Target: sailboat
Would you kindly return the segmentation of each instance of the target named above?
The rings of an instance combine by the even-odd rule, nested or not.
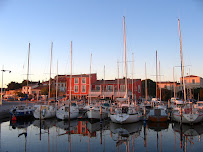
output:
[[[69,101],[68,99],[66,103],[68,104],[63,104],[56,112],[56,117],[61,120],[66,120],[73,119],[77,118],[79,114],[79,110],[78,106],[74,103],[71,103],[71,99],[72,87],[72,40],[71,43],[71,69],[70,80],[70,84],[69,82],[70,86],[69,90],[70,92],[69,97]]]
[[[125,59],[125,94],[124,98],[117,98],[117,101],[121,104],[119,104],[120,106],[110,113],[110,118],[112,122],[117,123],[123,124],[128,123],[132,123],[137,122],[142,118],[143,114],[141,112],[137,111],[134,104],[132,104],[130,105],[128,100],[127,85],[127,58],[126,45],[125,28],[125,17],[123,17],[124,36],[124,41]],[[127,101],[128,101],[128,104],[124,103]]]
[[[178,108],[174,108],[173,111],[172,115],[173,119],[174,120],[181,123],[187,123],[191,124],[201,122],[203,119],[203,112],[197,108],[193,108],[192,102],[191,104],[190,102],[188,107],[188,105],[186,105],[183,107]],[[181,35],[180,26],[180,21],[178,18],[179,31],[180,41],[180,45],[181,61],[181,69],[182,81],[183,87],[182,87],[184,95],[184,101],[186,101],[186,93],[185,89],[184,74],[183,58],[182,49]]]
[[[28,117],[28,118],[33,116],[33,113],[34,109],[30,106],[27,105],[28,89],[28,84],[29,68],[29,64],[30,48],[30,44],[29,42],[28,56],[28,60],[27,75],[27,94],[25,95],[26,97],[25,96],[26,100],[26,105],[21,105],[13,106],[13,107],[9,112],[12,118],[12,120],[14,120],[22,118]]]
[[[92,55],[91,53],[90,64],[90,81],[89,96],[89,101],[90,101],[88,105],[90,105],[87,108],[87,115],[88,119],[92,119],[90,120],[97,119],[104,119],[108,117],[108,111],[109,113],[108,107],[107,107],[103,105],[101,104],[103,103],[97,104],[91,104],[91,63]]]
[[[34,112],[34,117],[37,119],[45,119],[52,118],[56,116],[56,110],[55,106],[51,105],[49,105],[49,100],[48,103],[48,105],[44,104],[45,105],[35,105],[35,109],[36,108]],[[52,56],[53,42],[51,44],[51,52],[50,67],[50,72],[49,87],[49,94],[48,101],[50,98],[50,94],[51,80],[51,68],[52,60]]]

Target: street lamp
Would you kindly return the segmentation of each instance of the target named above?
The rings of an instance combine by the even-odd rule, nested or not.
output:
[[[11,73],[11,71],[9,70],[5,70],[2,68],[1,72],[2,70],[2,81],[1,94],[1,100],[0,105],[2,105],[2,99],[3,95],[2,97],[3,91],[3,72],[7,72]]]

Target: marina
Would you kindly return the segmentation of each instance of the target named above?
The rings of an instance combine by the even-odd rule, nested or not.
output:
[[[0,1],[0,16],[1,20],[0,29],[0,65],[2,65],[0,83],[0,152],[62,152],[66,151],[73,152],[193,152],[200,152],[203,148],[203,76],[202,65],[203,47],[202,42],[203,38],[202,1],[161,1],[157,0],[144,2],[135,0],[121,1],[110,1],[106,0],[100,1],[85,0],[69,1],[63,0],[59,2],[54,0],[44,1],[20,1]]]

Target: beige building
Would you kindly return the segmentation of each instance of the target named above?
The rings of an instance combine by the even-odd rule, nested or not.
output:
[[[176,82],[167,81],[164,81],[156,83],[158,84],[158,88],[165,88],[166,89],[174,91],[172,90],[174,90],[174,86],[175,86],[175,90],[176,92],[180,91],[181,87],[180,88],[180,83]]]
[[[194,89],[197,88],[203,88],[203,78],[198,76],[192,75],[188,75],[190,76],[185,76],[184,79],[185,83],[185,87],[188,88]],[[180,82],[182,82],[182,76],[180,79]]]
[[[24,94],[28,94],[29,95],[34,93],[32,92],[33,90],[34,89],[38,87],[38,84],[30,84],[30,86],[29,84],[27,88],[27,86],[23,86],[22,89],[22,93]]]

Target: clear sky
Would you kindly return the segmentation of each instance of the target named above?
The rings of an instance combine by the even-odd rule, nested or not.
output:
[[[52,77],[56,75],[57,59],[59,63],[59,74],[70,74],[70,49],[71,39],[73,42],[73,74],[90,73],[90,55],[92,52],[92,72],[97,73],[99,79],[104,78],[104,64],[105,66],[105,79],[112,79],[117,78],[117,60],[122,61],[124,49],[123,44],[123,17],[125,15],[127,48],[127,55],[128,61],[132,61],[132,53],[134,53],[134,78],[145,79],[145,61],[147,65],[147,74],[148,78],[155,79],[155,62],[155,52],[158,51],[158,60],[160,60],[161,66],[162,81],[168,81],[173,80],[173,66],[180,66],[180,51],[178,27],[178,18],[180,18],[182,35],[183,55],[185,65],[192,65],[185,69],[185,74],[189,73],[203,77],[203,72],[202,68],[203,62],[203,0],[197,0],[125,0],[40,0],[0,0],[0,66],[4,65],[4,69],[11,70],[11,73],[4,73],[4,80],[3,85],[5,86],[11,81],[21,82],[26,78],[27,68],[28,44],[31,43],[30,66],[30,80],[37,81],[48,80],[49,76],[51,41],[53,41],[53,48]],[[131,78],[132,70],[132,62],[128,62],[128,74]],[[175,74],[176,80],[179,80],[180,74],[180,68],[175,68]],[[119,63],[120,77],[122,77],[124,69]]]

